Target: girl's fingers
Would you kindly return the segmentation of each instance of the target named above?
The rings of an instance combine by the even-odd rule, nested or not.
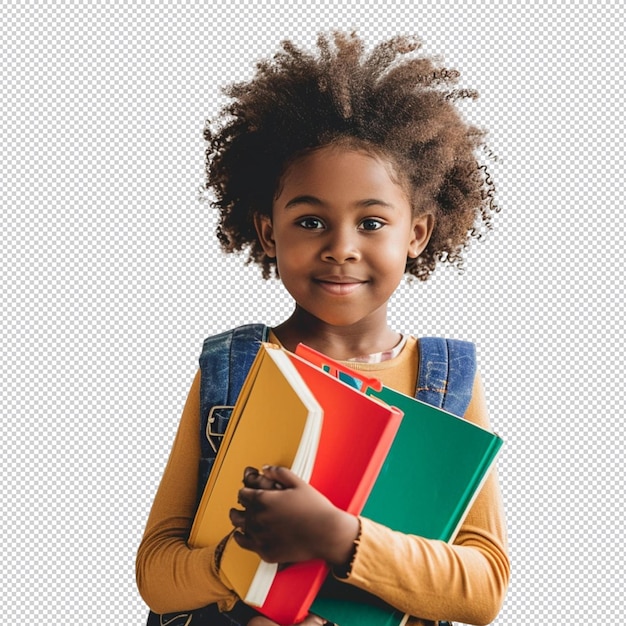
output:
[[[247,509],[253,508],[258,510],[262,507],[263,494],[267,492],[263,489],[259,489],[244,487],[238,491],[238,503]]]
[[[239,528],[243,529],[245,524],[245,516],[244,512],[234,508],[229,509],[229,518],[232,524],[235,528]]]
[[[293,488],[299,485],[300,479],[292,471],[285,467],[281,466],[264,466],[262,470],[262,475],[269,480],[284,488]]]

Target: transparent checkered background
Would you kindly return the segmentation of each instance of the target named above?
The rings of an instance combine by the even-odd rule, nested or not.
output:
[[[384,2],[382,3],[192,2],[182,3],[3,2],[0,24],[1,104],[0,221],[0,406],[2,430],[1,575],[4,614],[24,624],[144,624],[146,611],[134,584],[134,557],[205,336],[246,321],[279,322],[291,309],[279,284],[263,284],[256,269],[219,253],[212,237],[214,222],[196,196],[203,174],[202,124],[223,102],[218,87],[251,76],[254,61],[274,52],[284,36],[310,47],[318,30],[355,27],[371,43],[400,32],[421,34],[428,49],[462,70],[463,84],[478,87],[482,98],[468,110],[490,130],[502,211],[488,240],[473,247],[464,274],[439,269],[431,283],[400,288],[391,308],[391,322],[401,330],[476,340],[494,427],[507,442],[498,464],[509,525],[513,578],[498,624],[622,623],[624,604],[624,419],[623,243],[626,239],[624,211],[624,10],[615,2]]]

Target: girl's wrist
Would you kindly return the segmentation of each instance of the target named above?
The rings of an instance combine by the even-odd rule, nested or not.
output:
[[[333,526],[334,531],[331,536],[335,536],[335,541],[330,542],[330,550],[325,559],[333,569],[337,568],[341,570],[350,566],[354,558],[360,534],[360,521],[357,517],[344,511],[339,511],[336,522]]]

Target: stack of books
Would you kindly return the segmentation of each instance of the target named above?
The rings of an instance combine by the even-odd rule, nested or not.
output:
[[[258,352],[238,398],[198,508],[188,543],[194,547],[215,545],[233,530],[227,512],[238,505],[236,500],[246,466],[280,465],[288,467],[326,496],[336,506],[355,515],[361,514],[398,531],[446,541],[452,541],[489,471],[503,442],[497,435],[453,415],[388,388],[301,344],[295,354],[265,342]],[[299,623],[311,611],[340,626],[374,626],[401,625],[408,617],[374,597],[341,582],[333,585],[327,564],[321,560],[296,563],[282,567],[262,561],[258,555],[229,540],[221,559],[220,572],[240,598],[279,624],[288,625]]]

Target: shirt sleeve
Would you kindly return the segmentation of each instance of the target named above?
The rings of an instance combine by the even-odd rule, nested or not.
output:
[[[494,620],[502,605],[508,584],[510,572],[503,507],[495,467],[491,472],[474,502],[453,544],[400,533],[366,518],[361,518],[361,536],[350,573],[344,581],[376,595],[401,611],[425,620],[446,620],[477,624],[487,624]],[[489,427],[483,388],[477,374],[470,403],[465,418],[484,427]]]
[[[238,597],[221,582],[215,567],[215,546],[192,549],[186,544],[195,513],[200,449],[199,433],[200,397],[200,371],[195,377],[186,402],[171,453],[152,507],[136,559],[136,575],[139,592],[148,606],[156,613],[166,613],[196,609],[214,603],[223,611],[232,609]]]

